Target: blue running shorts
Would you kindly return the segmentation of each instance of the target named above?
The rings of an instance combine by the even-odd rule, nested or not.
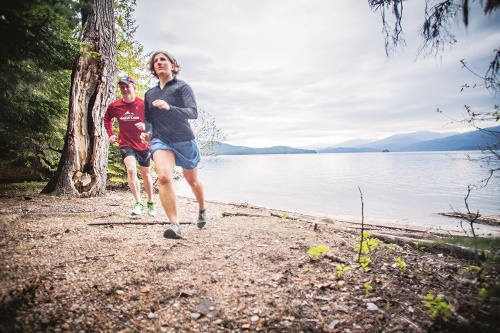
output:
[[[197,144],[195,140],[186,141],[173,143],[166,143],[157,138],[151,139],[151,145],[150,149],[152,156],[155,151],[162,150],[173,150],[175,157],[175,164],[185,169],[190,170],[194,169],[198,164],[200,160],[200,152]]]

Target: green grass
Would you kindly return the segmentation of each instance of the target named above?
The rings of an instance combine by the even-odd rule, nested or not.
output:
[[[24,181],[26,182],[14,183],[0,183],[0,193],[7,195],[24,195],[28,196],[38,194],[40,193],[47,183],[47,181]]]
[[[472,248],[476,247],[479,250],[489,250],[493,248],[500,248],[500,237],[487,238],[481,237],[453,237],[447,238],[441,240],[436,243],[441,244],[452,244],[464,246]]]
[[[489,238],[481,237],[451,237],[434,242],[438,245],[451,244],[465,247],[469,248],[471,252],[475,252],[484,253],[486,261],[490,264],[496,265],[500,265],[500,255],[497,254],[500,247],[500,237],[493,237]]]

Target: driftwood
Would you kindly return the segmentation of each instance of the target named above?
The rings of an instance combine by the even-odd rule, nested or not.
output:
[[[257,214],[253,214],[238,212],[234,213],[228,212],[222,212],[221,214],[223,217],[236,216],[254,217],[268,217],[268,215]]]
[[[484,214],[479,214],[479,216],[475,221],[475,223],[490,225],[495,226],[500,226],[500,216],[498,215]],[[440,215],[455,218],[461,219],[465,221],[469,221],[469,214],[467,213],[453,212],[445,212],[441,213],[437,213]],[[474,218],[477,214],[470,214]]]
[[[444,253],[449,254],[463,258],[475,259],[479,259],[485,254],[479,253],[474,253],[472,248],[450,244],[446,244],[437,243],[431,240],[421,239],[378,233],[372,233],[372,236],[378,239],[387,243],[392,243],[402,245],[409,244],[413,244],[419,248],[424,247],[426,252],[437,253]]]

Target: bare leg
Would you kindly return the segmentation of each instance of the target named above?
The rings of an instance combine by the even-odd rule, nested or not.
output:
[[[140,183],[138,177],[137,178],[136,160],[134,156],[128,156],[124,158],[124,163],[127,170],[127,181],[131,191],[136,201],[137,202],[141,203],[140,190]]]
[[[203,187],[197,176],[197,167],[195,168],[191,170],[183,169],[183,173],[186,180],[191,187],[192,191],[194,194],[198,203],[200,211],[205,209],[205,203],[204,192]]]
[[[147,198],[148,202],[153,202],[153,184],[150,172],[150,167],[144,167],[140,166],[140,170],[143,181],[144,187],[147,194]]]
[[[175,163],[175,156],[172,150],[159,150],[154,152],[154,160],[159,183],[159,195],[162,206],[170,222],[178,222],[177,209],[177,199],[173,187],[173,174]]]

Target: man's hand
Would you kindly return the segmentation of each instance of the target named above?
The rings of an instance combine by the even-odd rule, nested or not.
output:
[[[109,141],[112,146],[116,141],[116,135],[113,135],[109,137]]]
[[[137,123],[135,125],[140,131],[144,131],[145,129],[145,124],[141,122]]]
[[[140,137],[143,144],[145,144],[151,141],[152,136],[151,133],[147,132],[142,132],[144,133],[141,133]]]

